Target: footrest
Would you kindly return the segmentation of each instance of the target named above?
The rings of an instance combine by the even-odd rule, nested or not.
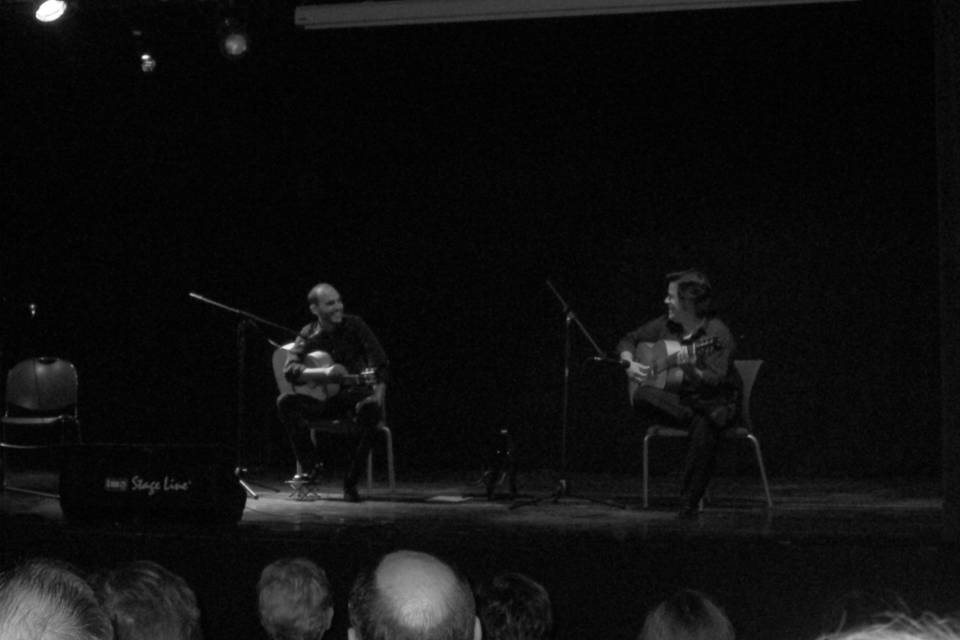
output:
[[[304,480],[294,479],[285,481],[291,488],[291,492],[288,497],[297,500],[306,500],[317,499],[321,497],[317,490],[317,485]]]

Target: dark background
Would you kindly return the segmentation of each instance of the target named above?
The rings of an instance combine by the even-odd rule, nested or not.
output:
[[[3,92],[0,270],[4,366],[31,352],[57,353],[77,362],[88,441],[224,442],[253,464],[288,460],[275,418],[269,341],[286,338],[276,329],[248,330],[238,350],[238,315],[188,297],[189,291],[293,329],[308,321],[305,294],[316,281],[330,281],[378,333],[394,364],[389,410],[402,472],[477,468],[494,432],[507,425],[518,435],[525,467],[556,467],[562,462],[563,308],[545,282],[555,283],[595,341],[611,352],[619,336],[662,309],[665,272],[694,265],[709,271],[742,356],[766,360],[756,391],[756,416],[770,471],[779,475],[934,476],[939,473],[938,271],[932,15],[929,2],[862,2],[581,18],[304,32],[293,29],[293,5],[255,1],[248,7],[254,50],[239,65],[223,60],[216,47],[216,4],[177,2],[88,7],[60,25],[37,25],[24,4],[0,6],[0,82]],[[595,351],[575,327],[566,462],[573,468],[638,474],[640,438],[629,419],[622,373],[583,361]],[[134,26],[156,46],[158,69],[144,76],[135,60]]]

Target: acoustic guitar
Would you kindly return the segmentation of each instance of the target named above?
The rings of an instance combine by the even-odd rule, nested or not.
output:
[[[641,386],[649,386],[674,393],[678,392],[684,376],[683,368],[677,365],[678,357],[683,353],[689,362],[696,362],[698,357],[706,355],[720,348],[720,339],[714,336],[702,339],[690,344],[682,344],[676,340],[663,340],[653,343],[638,343],[634,353],[634,361],[627,369],[629,380],[629,394],[632,399],[635,390]],[[645,372],[640,366],[650,368]]]
[[[350,374],[344,366],[334,362],[331,356],[323,351],[311,352],[304,357],[304,364],[309,368],[321,368],[326,369],[327,374],[337,376],[337,382],[323,382],[309,381],[298,384],[293,384],[287,380],[283,374],[283,370],[289,350],[294,344],[290,343],[277,348],[274,352],[272,360],[274,373],[280,394],[294,393],[306,395],[321,401],[329,400],[340,392],[341,386],[350,385],[375,385],[378,381],[378,377],[374,368],[366,368],[358,374]]]

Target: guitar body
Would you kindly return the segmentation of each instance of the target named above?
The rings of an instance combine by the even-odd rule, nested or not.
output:
[[[671,361],[682,348],[678,340],[661,340],[654,343],[638,343],[633,356],[635,361],[652,369],[651,375],[645,377],[631,376],[630,396],[638,386],[648,386],[673,393],[678,393],[683,379],[683,370],[677,366],[671,366]]]
[[[300,384],[293,384],[288,381],[283,374],[283,370],[289,350],[294,344],[289,343],[275,350],[272,359],[274,373],[278,388],[281,394],[294,393],[307,395],[319,401],[325,401],[340,393],[341,383],[322,383],[311,381]],[[307,354],[304,358],[304,364],[309,368],[319,368],[326,369],[327,373],[343,376],[344,383],[353,384],[376,384],[375,372],[367,370],[358,375],[351,375],[344,366],[333,362],[332,358],[328,353],[321,351],[317,351]]]
[[[677,357],[683,350],[693,363],[700,356],[718,349],[720,345],[717,338],[709,337],[692,344],[683,345],[678,340],[662,340],[652,343],[638,343],[634,353],[634,362],[628,369],[629,382],[628,387],[629,396],[632,400],[635,391],[638,387],[647,386],[673,393],[678,393],[684,378],[683,369],[677,365]],[[645,374],[641,372],[641,366],[645,369],[649,366],[649,371]]]

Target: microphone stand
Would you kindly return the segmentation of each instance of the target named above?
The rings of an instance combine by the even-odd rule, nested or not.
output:
[[[552,498],[555,504],[561,497],[573,497],[569,482],[566,478],[567,462],[567,435],[569,419],[570,371],[572,336],[572,327],[575,325],[596,351],[599,358],[606,360],[607,356],[580,321],[576,314],[553,283],[547,278],[546,284],[562,306],[565,320],[564,343],[564,361],[561,426],[561,477],[558,482],[557,488],[548,496],[512,503],[510,510],[526,505],[537,504],[547,497]],[[625,509],[625,505],[609,501],[585,497],[589,501]]]
[[[242,448],[243,435],[246,431],[247,423],[244,376],[246,369],[246,328],[260,324],[276,328],[294,336],[297,332],[242,310],[217,302],[196,293],[190,292],[189,296],[204,303],[220,308],[241,317],[237,326],[237,402],[236,441],[237,465],[235,469],[235,474],[248,496],[257,500],[259,496],[244,479],[244,475],[247,471],[242,461]],[[271,341],[274,346],[279,346]]]

